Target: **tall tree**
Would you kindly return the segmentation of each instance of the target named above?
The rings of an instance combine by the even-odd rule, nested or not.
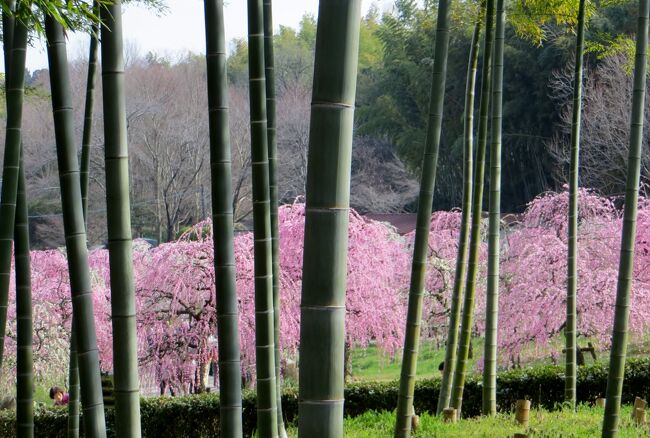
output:
[[[306,194],[305,229],[300,329],[299,417],[299,435],[306,437],[343,437],[345,316],[350,173],[360,25],[360,0],[328,0],[319,3],[311,113]]]
[[[7,110],[6,130],[0,208],[0,371],[2,367],[7,318],[7,311],[15,217],[21,143],[22,109],[23,109],[25,60],[27,39],[27,26],[20,20],[16,23],[13,33],[9,30],[5,35],[12,34],[9,41],[5,40],[5,62],[7,74],[6,96]],[[7,43],[11,44],[9,58],[7,54]],[[3,12],[3,23],[7,22],[6,12]],[[21,7],[23,3],[18,3],[17,8]]]
[[[254,234],[256,337],[257,403],[258,429],[262,438],[278,436],[277,403],[277,390],[275,372],[274,320],[273,307],[273,286],[269,172],[267,127],[264,40],[264,24],[262,0],[248,0],[248,21],[250,112]]]
[[[115,0],[101,10],[102,21],[101,40],[105,159],[107,220],[111,291],[111,312],[113,335],[115,414],[116,434],[121,437],[137,437],[141,436],[139,382],[138,374],[135,293],[133,271],[132,239],[129,191],[129,169],[125,96],[121,0]]]
[[[639,0],[639,13],[636,40],[634,83],[626,188],[617,290],[613,331],[606,396],[606,403],[602,433],[602,437],[617,437],[618,431],[621,399],[627,348],[630,296],[633,272],[641,161],[641,149],[643,134],[648,48],[648,33],[650,6],[650,0]]]
[[[207,76],[210,138],[213,238],[215,270],[216,276],[218,357],[220,392],[220,437],[240,438],[243,434],[242,423],[241,369],[239,332],[238,325],[238,303],[235,284],[235,275],[231,167],[231,152],[229,128],[228,88],[227,79],[223,0],[204,0],[205,14]]]
[[[88,216],[88,193],[89,181],[90,147],[93,120],[94,100],[94,94],[99,42],[98,38],[99,26],[95,21],[91,26],[90,35],[90,41],[86,90],[80,166],[80,182],[84,220],[87,230]],[[69,438],[76,438],[79,434],[79,381],[75,331],[76,327],[73,316],[71,332],[68,386],[69,393],[67,434]],[[93,11],[98,15],[99,7],[96,0],[93,4]]]
[[[34,388],[32,339],[33,335],[31,276],[29,232],[27,204],[25,189],[25,179],[23,162],[21,153],[18,185],[15,226],[15,260],[16,294],[17,346],[17,361],[16,430],[17,436],[27,438],[34,436],[34,402],[33,398]]]
[[[430,92],[429,115],[425,148],[423,157],[415,240],[412,263],[405,337],[399,387],[396,424],[394,433],[396,437],[409,437],[411,432],[411,418],[413,414],[413,400],[422,311],[422,304],[425,285],[427,256],[432,207],[442,123],[449,40],[450,9],[451,1],[441,0],[438,6],[438,15],[434,51],[433,78]]]
[[[16,367],[16,432],[17,436],[29,438],[34,436],[34,404],[33,399],[34,385],[32,336],[33,338],[32,305],[31,276],[29,230],[22,146],[21,144],[17,189],[14,231],[15,251],[15,274],[17,342]],[[15,27],[15,19],[8,13],[3,10],[3,38],[5,67],[7,72],[11,63],[11,52]],[[12,12],[16,6],[13,1],[8,6]]]
[[[571,137],[571,158],[569,174],[569,210],[567,278],[567,300],[565,338],[566,364],[565,375],[565,399],[575,407],[576,399],[577,362],[576,340],[577,312],[576,308],[577,286],[578,228],[578,203],[579,169],[580,129],[582,102],[582,86],[585,19],[585,10],[586,0],[580,0],[579,7],[574,74],[573,95],[573,107]]]
[[[280,367],[280,287],[278,213],[278,193],[276,107],[275,78],[274,55],[272,10],[272,0],[263,0],[264,34],[264,50],[266,97],[268,155],[269,171],[271,243],[272,251],[273,298],[275,361],[275,368],[278,432],[280,438],[286,438],[286,432],[283,419],[281,399],[282,391]]]
[[[87,437],[95,437],[104,438],[106,434],[98,351],[96,338],[89,264],[79,178],[79,164],[74,138],[73,117],[65,38],[63,28],[52,16],[47,15],[45,21],[56,142],[65,236],[68,260],[74,317],[76,324],[77,348],[85,433]]]
[[[453,378],[451,406],[456,409],[459,417],[461,412],[463,391],[471,338],[471,332],[474,308],[474,303],[477,275],[479,266],[480,234],[485,168],[485,160],[488,132],[488,117],[490,101],[491,71],[491,62],[494,37],[494,0],[486,0],[486,24],[479,116],[479,134],[472,194],[472,222],[470,234],[470,248],[460,335],[458,356]]]
[[[497,341],[499,290],[500,238],[501,212],[501,163],[502,129],[503,66],[505,31],[505,17],[504,0],[497,0],[496,13],[496,28],[494,48],[494,54],[492,62],[491,97],[491,126],[489,211],[488,266],[486,312],[486,319],[482,402],[484,415],[496,415],[496,399]]]
[[[470,50],[466,85],[464,117],[464,137],[463,141],[464,153],[463,184],[463,198],[461,224],[450,312],[448,332],[444,363],[437,409],[438,415],[449,406],[451,391],[452,377],[454,373],[458,343],[459,323],[461,306],[468,254],[468,244],[471,218],[473,159],[474,106],[476,82],[476,73],[477,73],[484,2],[482,2],[475,23]]]

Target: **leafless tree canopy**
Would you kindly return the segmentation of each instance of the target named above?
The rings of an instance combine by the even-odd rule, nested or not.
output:
[[[630,116],[630,108],[632,97],[632,77],[627,68],[627,60],[624,55],[610,57],[602,61],[597,68],[586,72],[583,95],[583,110],[580,149],[580,186],[594,188],[605,195],[619,195],[624,192],[629,144]],[[557,72],[551,83],[553,95],[562,108],[562,131],[548,146],[559,165],[557,169],[557,178],[563,182],[567,181],[567,172],[570,161],[570,137],[572,117],[572,89],[573,85],[572,66],[563,71]],[[646,183],[650,183],[650,153],[647,136],[643,136],[641,179]],[[650,99],[646,99],[645,126],[647,126],[650,106]]]
[[[203,56],[189,54],[174,62],[151,55],[142,56],[135,47],[129,46],[126,66],[127,114],[130,155],[132,221],[135,237],[148,237],[163,241],[174,239],[183,228],[209,216],[211,209],[208,117],[205,61]],[[26,170],[33,242],[38,247],[63,246],[58,174],[47,70],[39,70],[30,77],[23,119]],[[280,59],[277,89],[278,170],[280,202],[289,203],[305,194],[311,89],[307,81],[290,77],[295,66],[290,61]],[[362,212],[399,212],[414,201],[418,186],[388,145],[376,140],[357,138],[353,153],[352,206]],[[239,227],[251,227],[250,133],[247,83],[231,84],[229,95],[235,220]],[[101,78],[97,77],[91,157],[88,233],[90,244],[101,244],[106,240]],[[87,64],[83,59],[71,62],[71,77],[74,100],[78,143],[80,148],[86,83]],[[312,66],[308,60],[299,60],[301,79]]]

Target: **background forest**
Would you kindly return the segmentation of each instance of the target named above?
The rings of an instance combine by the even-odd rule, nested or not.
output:
[[[393,13],[382,14],[373,7],[361,22],[356,121],[352,169],[351,206],[362,213],[414,212],[416,205],[420,162],[425,135],[436,10],[432,2],[397,1]],[[131,43],[126,50],[127,123],[131,148],[131,187],[133,227],[137,237],[151,238],[161,242],[175,239],[184,228],[207,217],[210,213],[207,102],[204,88],[206,71],[203,55],[186,52],[173,59],[142,53]],[[517,38],[514,28],[507,28],[504,84],[503,169],[504,179],[502,211],[519,213],[540,192],[561,189],[566,182],[569,153],[571,77],[575,38],[569,27],[547,22],[536,40]],[[631,95],[631,67],[626,38],[633,34],[637,6],[633,2],[604,9],[591,22],[587,37],[581,184],[608,196],[622,194],[625,182],[628,115],[626,107]],[[306,15],[297,29],[281,26],[274,39],[276,63],[280,203],[289,203],[303,195],[306,175],[310,101],[316,27],[315,18]],[[49,113],[49,77],[46,69],[27,73],[24,118],[25,163],[29,197],[30,225],[34,249],[63,246],[57,171],[52,119]],[[240,229],[249,228],[252,218],[250,168],[247,51],[246,40],[233,40],[228,62],[233,156],[234,214]],[[446,103],[434,211],[460,207],[462,191],[462,155],[464,74],[448,74]],[[105,243],[105,195],[101,137],[103,117],[100,106],[96,107],[91,159],[88,235],[91,245]],[[459,1],[453,8],[448,71],[464,72],[474,18],[473,7]],[[77,134],[81,137],[87,62],[83,59],[72,60],[71,71]],[[646,147],[641,180],[647,183],[650,177],[649,151]]]

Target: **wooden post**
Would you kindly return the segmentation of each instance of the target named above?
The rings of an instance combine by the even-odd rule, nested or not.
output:
[[[529,415],[531,403],[530,400],[517,400],[516,407],[515,416],[517,423],[525,427],[528,427],[529,419]]]
[[[417,431],[420,423],[420,419],[419,416],[414,413],[412,414],[411,421],[412,425],[411,426],[413,432]]]
[[[647,424],[646,423],[646,411],[645,409],[635,408],[634,412],[634,416],[636,424],[641,425]]]
[[[515,433],[513,438],[532,438],[532,434],[520,433]]]
[[[457,422],[457,412],[455,408],[445,408],[443,411],[443,418],[444,422],[453,423]]]
[[[605,398],[597,398],[595,402],[596,406],[602,408],[606,407],[605,406],[606,400]]]
[[[632,418],[638,424],[645,424],[646,420],[646,414],[647,402],[639,397],[636,397],[634,403],[632,414]]]

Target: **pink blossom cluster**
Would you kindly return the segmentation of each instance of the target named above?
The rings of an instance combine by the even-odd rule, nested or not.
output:
[[[183,235],[179,240],[152,248],[143,241],[134,241],[134,265],[139,353],[142,372],[157,381],[174,382],[178,387],[194,380],[197,371],[218,358],[215,279],[211,223],[205,220]],[[532,201],[519,223],[504,225],[502,236],[499,341],[502,366],[521,355],[544,356],[562,331],[565,318],[568,193],[545,194]],[[397,353],[403,341],[414,232],[402,237],[388,224],[370,221],[350,211],[346,329],[348,345],[363,347],[373,343],[389,354]],[[596,341],[601,348],[608,348],[614,310],[621,229],[621,214],[610,200],[583,189],[580,193],[578,280],[578,334]],[[35,368],[41,379],[66,379],[71,310],[67,263],[64,250],[32,251],[32,277],[34,312]],[[431,222],[422,332],[423,338],[443,341],[447,331],[451,292],[453,287],[461,215],[459,211],[433,213]],[[281,353],[283,358],[296,359],[299,339],[301,283],[304,230],[304,204],[297,203],[279,208]],[[239,300],[239,321],[243,375],[254,378],[255,348],[253,259],[252,233],[246,231],[235,236],[236,283]],[[642,197],[639,208],[631,315],[632,336],[640,336],[650,328],[650,200]],[[89,257],[94,298],[97,337],[102,369],[112,369],[112,332],[110,316],[110,276],[107,250],[91,250]],[[481,336],[484,325],[486,259],[485,220],[480,245],[474,335]],[[15,351],[15,303],[12,283],[6,350]],[[10,357],[6,369],[12,368]]]

